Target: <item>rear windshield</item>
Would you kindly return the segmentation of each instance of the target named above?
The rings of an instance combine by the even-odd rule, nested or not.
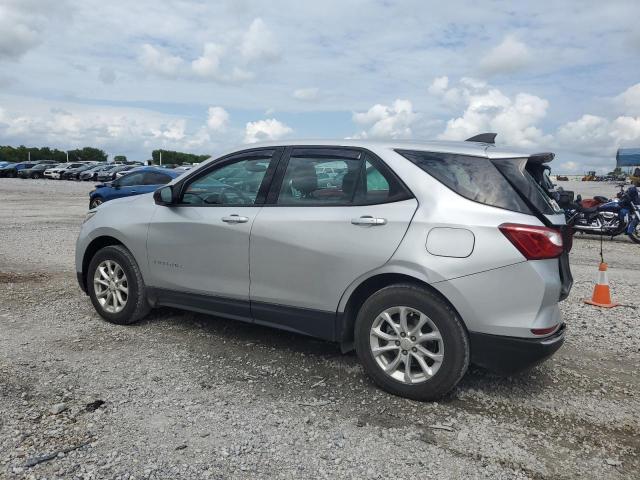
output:
[[[528,214],[532,213],[526,204],[490,159],[483,157],[476,157],[457,154],[402,150],[395,150],[400,154],[455,192],[468,199],[487,205]]]

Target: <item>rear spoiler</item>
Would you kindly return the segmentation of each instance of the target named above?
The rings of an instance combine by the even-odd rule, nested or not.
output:
[[[537,153],[533,154],[528,157],[528,162],[534,163],[537,164],[542,164],[550,162],[555,158],[555,154],[551,152],[545,152],[541,153]]]

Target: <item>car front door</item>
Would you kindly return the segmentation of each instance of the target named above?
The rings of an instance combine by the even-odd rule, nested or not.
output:
[[[259,213],[252,229],[250,251],[252,313],[258,323],[270,324],[328,339],[334,339],[335,314],[341,297],[349,285],[362,275],[385,264],[391,257],[403,238],[418,203],[394,173],[377,157],[361,149],[296,147],[288,150],[279,166],[265,206]],[[319,182],[319,173],[331,170],[338,173],[332,182]]]
[[[157,206],[148,231],[148,260],[151,286],[161,289],[161,294],[174,299],[164,303],[194,307],[223,314],[243,319],[251,318],[249,303],[249,247],[250,233],[255,217],[263,205],[275,165],[280,153],[278,149],[259,149],[240,153],[220,160],[176,184],[179,203],[173,206]]]

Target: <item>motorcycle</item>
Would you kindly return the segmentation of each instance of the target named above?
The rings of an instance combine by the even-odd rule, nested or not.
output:
[[[625,192],[624,185],[620,185],[620,191],[615,199],[597,196],[592,199],[582,200],[580,196],[576,197],[576,202],[569,205],[565,208],[565,213],[567,224],[571,225],[574,231],[586,233],[613,237],[624,233],[634,242],[640,244],[640,201],[637,187],[631,186]]]

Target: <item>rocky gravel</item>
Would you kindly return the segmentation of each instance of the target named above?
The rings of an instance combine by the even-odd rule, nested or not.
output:
[[[390,478],[607,479],[638,478],[640,445],[640,316],[637,308],[640,279],[640,246],[624,241],[603,242],[614,295],[624,306],[606,311],[584,305],[580,299],[590,296],[597,270],[599,241],[589,238],[577,238],[571,257],[576,286],[562,307],[569,329],[567,342],[555,357],[527,373],[504,378],[473,367],[452,394],[438,403],[422,403],[391,396],[377,389],[364,374],[354,354],[342,355],[336,345],[281,331],[170,309],[158,309],[141,323],[126,328],[103,322],[76,284],[73,263],[74,241],[88,203],[89,184],[58,181],[0,179],[0,478],[95,479]]]

